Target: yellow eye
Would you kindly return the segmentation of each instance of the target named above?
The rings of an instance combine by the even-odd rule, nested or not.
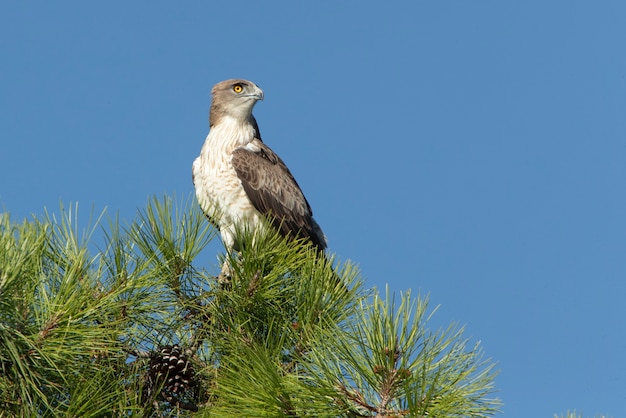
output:
[[[235,84],[232,89],[236,93],[241,93],[243,90],[243,86],[240,84]]]

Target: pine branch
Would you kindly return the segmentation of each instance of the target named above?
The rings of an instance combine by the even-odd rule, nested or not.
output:
[[[389,292],[384,296],[363,290],[359,272],[351,263],[342,263],[311,248],[298,240],[287,240],[275,231],[241,231],[237,236],[239,253],[220,256],[230,267],[229,286],[221,286],[214,275],[201,268],[204,248],[216,234],[191,198],[178,203],[166,198],[153,198],[130,224],[122,228],[117,217],[91,216],[87,227],[81,227],[75,208],[17,225],[6,215],[0,215],[0,409],[14,416],[188,416],[192,411],[213,416],[380,417],[425,416],[449,417],[493,415],[499,402],[489,397],[493,390],[493,364],[483,359],[479,345],[470,347],[458,327],[435,331],[428,330],[427,299],[401,295],[398,302]],[[101,225],[104,244],[97,248],[93,242],[97,227]]]
[[[453,329],[437,334],[431,334],[425,324],[427,301],[420,299],[412,300],[409,294],[403,295],[398,307],[389,293],[385,299],[374,294],[372,300],[362,304],[363,309],[342,337],[335,331],[314,351],[310,370],[331,394],[334,390],[337,404],[350,414],[373,414],[377,416],[419,416],[427,414],[440,417],[471,416],[488,416],[494,413],[499,401],[487,398],[492,389],[491,365],[481,361],[481,354],[478,348],[467,350],[459,332]]]

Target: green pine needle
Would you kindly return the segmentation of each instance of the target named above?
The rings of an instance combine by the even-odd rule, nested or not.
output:
[[[286,238],[270,228],[250,232],[243,227],[237,230],[236,252],[218,254],[218,258],[229,266],[230,277],[224,278],[207,269],[206,247],[218,234],[199,209],[194,197],[180,199],[152,197],[134,220],[122,226],[118,216],[88,213],[86,227],[78,215],[78,205],[60,208],[60,212],[15,224],[8,214],[0,214],[0,416],[226,416],[282,416],[321,417],[394,416],[481,417],[494,415],[500,402],[493,398],[494,364],[484,358],[479,344],[470,345],[460,328],[453,325],[444,330],[430,330],[427,298],[365,290],[357,267],[327,254],[322,254],[303,241]]]

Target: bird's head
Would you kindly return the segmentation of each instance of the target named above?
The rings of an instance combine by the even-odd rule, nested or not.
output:
[[[217,122],[214,117],[226,115],[239,119],[250,119],[253,107],[258,100],[263,100],[264,95],[262,90],[254,83],[250,81],[242,79],[229,79],[216,84],[212,89],[211,122],[212,125]]]

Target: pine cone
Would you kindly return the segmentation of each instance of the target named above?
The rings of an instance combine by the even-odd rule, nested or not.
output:
[[[178,344],[162,346],[159,350],[151,353],[148,373],[144,390],[144,399],[152,398],[152,394],[161,387],[159,398],[173,405],[181,406],[181,404],[191,405],[194,408],[188,407],[184,409],[195,409],[194,405],[184,402],[184,398],[188,390],[195,386],[194,376],[190,360],[191,354],[190,350],[181,349]]]
[[[192,382],[193,374],[188,357],[184,351],[177,345],[164,346],[157,352],[153,353],[150,363],[150,372],[154,378],[153,381],[158,384],[165,383],[163,390],[174,393],[179,393],[189,388]]]

